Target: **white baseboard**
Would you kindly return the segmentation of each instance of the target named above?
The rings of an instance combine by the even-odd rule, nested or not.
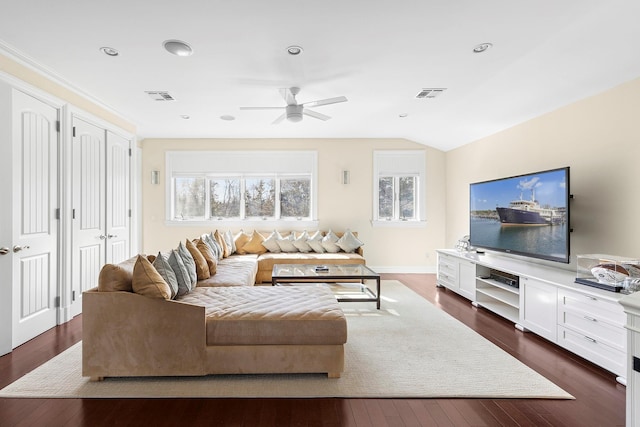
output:
[[[374,271],[378,273],[413,274],[436,274],[436,266],[376,266],[366,265]]]

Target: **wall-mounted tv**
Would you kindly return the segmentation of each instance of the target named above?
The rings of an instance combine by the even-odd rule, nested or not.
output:
[[[474,247],[543,259],[558,262],[569,263],[570,236],[569,213],[569,167],[556,169],[470,184],[470,244]]]

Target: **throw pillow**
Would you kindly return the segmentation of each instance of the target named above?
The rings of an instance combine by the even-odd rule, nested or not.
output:
[[[340,247],[344,252],[353,252],[360,247],[363,246],[363,242],[361,242],[348,228],[343,235],[335,244]]]
[[[228,231],[224,232],[223,237],[229,249],[229,255],[233,255],[236,251],[235,240],[233,235],[231,231],[227,230]]]
[[[189,251],[184,244],[180,241],[177,251],[181,258],[188,271],[190,279],[190,289],[194,289],[193,288],[197,282],[197,277],[195,260]]]
[[[165,282],[169,285],[171,292],[171,299],[173,299],[177,296],[179,287],[175,273],[163,255],[159,252],[152,263],[157,272],[161,275]]]
[[[98,291],[103,292],[114,292],[121,291],[132,292],[132,273],[137,257],[133,257],[118,264],[105,264],[100,271],[98,283]]]
[[[293,244],[297,249],[299,251],[302,253],[308,253],[312,251],[313,250],[312,248],[307,241],[309,239],[309,235],[305,229],[298,237],[293,240]]]
[[[254,230],[251,240],[242,248],[249,254],[263,254],[267,252],[266,248],[261,243],[266,239],[259,232]]]
[[[244,245],[245,245],[250,241],[252,236],[245,233],[241,230],[235,237],[235,241],[236,251],[237,254],[244,254],[248,253],[244,250]]]
[[[277,242],[277,240],[282,239],[282,237],[278,231],[274,230],[262,243],[262,244],[269,252],[276,253],[280,253],[281,249]]]
[[[203,239],[197,239],[195,243],[198,250],[199,250],[206,261],[209,270],[210,276],[214,275],[217,271],[217,259],[213,253],[210,248]]]
[[[323,238],[321,243],[326,252],[333,253],[338,253],[341,249],[336,243],[339,239],[333,231],[329,229],[329,231]]]
[[[169,255],[168,262],[175,274],[178,285],[178,292],[177,296],[181,296],[189,293],[192,289],[191,281],[190,276],[188,270],[183,261],[181,257],[176,250],[172,250]]]
[[[323,235],[320,231],[316,231],[313,235],[308,238],[307,242],[314,252],[318,253],[322,253],[326,252],[322,244]]]
[[[201,235],[200,239],[210,248],[211,252],[215,255],[215,248],[213,243],[211,242],[209,234],[206,233]]]
[[[219,243],[215,237],[214,232],[209,233],[210,239],[208,240],[212,243],[215,248],[214,252],[219,260],[223,259],[223,251],[222,247]]]
[[[139,255],[134,266],[133,272],[132,285],[134,292],[138,294],[153,298],[158,298],[167,300],[171,299],[171,290],[169,286],[162,277],[156,270],[146,257]]]
[[[214,233],[215,240],[216,240],[222,249],[222,254],[223,259],[228,257],[230,253],[223,236],[224,235],[217,230]]]
[[[195,242],[193,242],[188,239],[186,241],[186,247],[189,252],[193,258],[195,263],[196,270],[197,280],[202,280],[206,279],[210,277],[210,273],[208,264],[206,260],[200,251],[196,246]]]
[[[292,232],[289,236],[278,239],[276,241],[282,252],[289,253],[299,252],[297,248],[293,243],[294,236]]]

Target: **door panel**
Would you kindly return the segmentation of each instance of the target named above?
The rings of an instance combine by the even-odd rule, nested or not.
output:
[[[57,324],[56,298],[59,291],[57,281],[58,226],[56,216],[58,205],[58,134],[56,128],[58,110],[19,91],[13,90],[12,189],[13,193],[12,214],[13,233],[12,240],[12,267],[13,301],[12,344],[14,348]]]
[[[73,121],[74,133],[72,149],[73,154],[72,191],[73,220],[72,233],[72,283],[75,309],[74,314],[80,312],[82,292],[97,286],[99,271],[105,260],[106,221],[105,206],[106,185],[105,180],[105,131],[96,126],[74,116]]]
[[[130,249],[130,219],[129,215],[130,203],[129,189],[130,185],[129,179],[130,173],[130,158],[129,153],[130,141],[111,132],[107,132],[107,174],[106,178],[107,188],[107,212],[106,225],[107,245],[106,262],[113,263],[121,262],[129,257]]]

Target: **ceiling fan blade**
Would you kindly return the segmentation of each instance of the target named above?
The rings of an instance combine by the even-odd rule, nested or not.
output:
[[[278,124],[283,121],[286,117],[286,113],[284,113],[281,115],[275,120],[271,123],[273,125]]]
[[[342,96],[338,97],[330,98],[327,99],[315,101],[308,102],[301,104],[303,105],[307,108],[311,108],[320,106],[325,105],[337,103],[344,102],[348,101],[346,97]]]
[[[331,117],[305,108],[304,110],[303,108],[303,114],[325,121],[330,119]]]
[[[282,97],[285,101],[287,105],[297,105],[297,102],[295,98],[295,94],[293,93],[292,92],[290,88],[281,88],[279,90]]]
[[[240,110],[266,110],[279,109],[283,109],[286,107],[240,107]]]

